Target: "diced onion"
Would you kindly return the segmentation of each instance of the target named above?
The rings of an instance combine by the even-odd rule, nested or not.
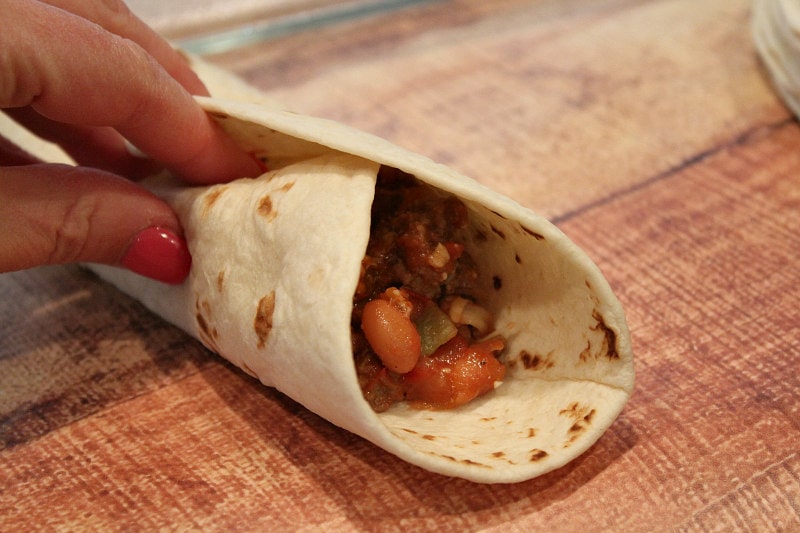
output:
[[[493,320],[491,313],[482,307],[469,300],[460,297],[456,297],[451,301],[448,313],[450,319],[455,323],[459,325],[468,325],[473,327],[482,335],[490,332],[492,328]]]

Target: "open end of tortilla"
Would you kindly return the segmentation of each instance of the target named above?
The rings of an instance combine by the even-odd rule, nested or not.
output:
[[[450,475],[461,475],[468,469],[470,479],[495,482],[525,479],[559,467],[589,448],[612,423],[629,397],[633,379],[627,333],[615,302],[594,269],[588,269],[583,257],[562,246],[564,237],[544,226],[532,228],[475,203],[470,203],[473,225],[472,238],[467,247],[483,274],[480,300],[495,315],[497,332],[507,338],[508,346],[502,358],[508,369],[505,381],[490,394],[452,411],[421,411],[402,404],[378,416],[396,438],[415,450],[419,461]]]

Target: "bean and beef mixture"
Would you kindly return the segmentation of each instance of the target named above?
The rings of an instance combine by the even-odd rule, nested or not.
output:
[[[467,207],[455,197],[439,195],[410,175],[384,166],[379,172],[376,194],[372,210],[371,234],[354,300],[352,330],[356,369],[363,395],[376,412],[384,411],[397,401],[408,401],[416,407],[445,409],[456,407],[492,390],[505,376],[505,367],[497,358],[505,346],[505,339],[493,333],[493,316],[471,297],[480,275],[462,242],[468,223]]]

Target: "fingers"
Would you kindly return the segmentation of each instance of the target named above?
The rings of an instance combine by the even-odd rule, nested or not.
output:
[[[141,150],[186,180],[197,183],[213,183],[261,173],[258,164],[238,147],[214,125],[189,94],[143,46],[55,6],[30,0],[0,0],[0,10],[5,14],[0,20],[0,70],[5,78],[0,85],[0,107],[19,107],[29,105],[41,115],[53,121],[87,127],[108,127],[120,133]],[[156,44],[133,25],[131,30],[120,31],[141,39],[175,70],[178,59],[168,59],[173,55]],[[56,0],[52,3],[82,4],[65,0]]]
[[[98,25],[112,33],[131,40],[138,44],[164,68],[168,74],[176,80],[189,92],[196,95],[209,95],[206,89],[196,74],[190,68],[181,55],[177,52],[162,38],[155,31],[134,15],[122,0],[106,0],[98,1],[76,0],[40,0],[45,3],[77,15]]]
[[[127,147],[124,139],[112,128],[96,128],[53,122],[38,114],[30,107],[4,110],[6,114],[19,123],[25,125],[28,130],[59,145],[63,149],[80,165],[103,169],[127,178],[136,180],[155,174],[164,167],[152,160],[132,155]]]
[[[42,264],[59,264],[77,262],[92,262],[123,266],[140,274],[168,283],[180,283],[188,274],[192,260],[181,236],[177,217],[169,207],[155,196],[126,180],[98,170],[62,165],[32,165],[0,168],[0,197],[14,199],[0,208],[0,272],[14,271]]]

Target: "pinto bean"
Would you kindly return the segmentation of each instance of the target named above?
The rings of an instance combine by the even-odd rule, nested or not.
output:
[[[382,299],[378,299],[368,302],[363,308],[361,326],[367,340],[386,368],[394,372],[403,374],[413,370],[421,354],[421,343],[420,336],[410,318],[387,301]]]

